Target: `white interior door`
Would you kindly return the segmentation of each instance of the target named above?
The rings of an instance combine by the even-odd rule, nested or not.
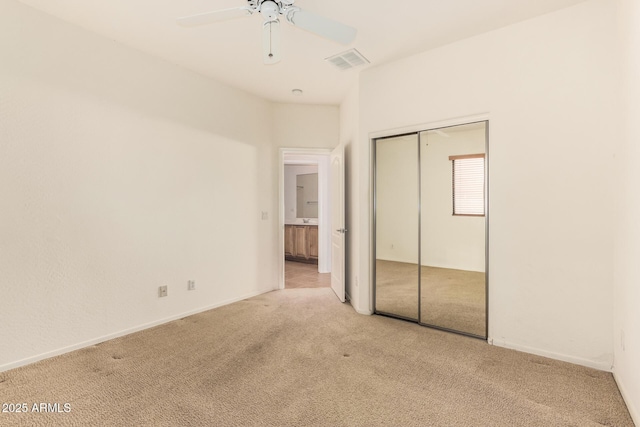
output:
[[[345,228],[345,187],[344,147],[341,145],[332,151],[330,158],[331,214],[331,257],[332,261],[331,278],[331,286],[341,302],[345,302],[345,234],[347,230]]]

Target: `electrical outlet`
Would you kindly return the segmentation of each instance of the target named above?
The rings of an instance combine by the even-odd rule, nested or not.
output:
[[[160,297],[164,297],[168,296],[168,288],[165,284],[165,286],[160,286],[158,290],[158,296]]]
[[[267,211],[263,211],[262,210],[261,215],[262,220],[268,220],[269,218],[268,212]]]
[[[194,280],[189,280],[188,283],[188,290],[195,290],[196,288],[196,284]]]

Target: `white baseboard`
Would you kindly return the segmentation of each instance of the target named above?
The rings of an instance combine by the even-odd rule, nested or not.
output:
[[[612,363],[596,361],[549,351],[513,343],[490,338],[486,341],[491,345],[492,345],[536,355],[570,363],[608,372],[612,372]]]
[[[624,384],[616,373],[614,367],[613,375],[619,390],[625,402],[632,419],[636,426],[640,426],[640,408],[633,405],[638,405],[638,402],[634,402],[630,397],[626,388]]]
[[[356,308],[355,302],[348,293],[345,292],[346,301],[350,304],[357,313],[364,315],[372,315],[373,313],[372,311],[368,310],[362,310],[357,307]]]
[[[44,353],[6,364],[0,366],[0,372],[6,371],[34,363],[43,360],[107,341],[137,332],[166,323],[206,311],[273,291],[273,288],[253,292],[239,297],[226,300],[209,306],[203,307],[179,314],[173,315],[169,317],[140,325],[135,327],[72,345]]]

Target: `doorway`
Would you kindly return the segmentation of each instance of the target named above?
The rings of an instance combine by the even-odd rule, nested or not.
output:
[[[279,289],[296,288],[330,287],[332,266],[331,251],[331,223],[330,174],[329,165],[331,150],[324,149],[281,149],[280,162],[280,196],[279,200],[280,222],[280,270]]]

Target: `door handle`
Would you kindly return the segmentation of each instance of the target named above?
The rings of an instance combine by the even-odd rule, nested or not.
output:
[[[347,229],[343,228],[339,229],[338,229],[335,231],[343,234],[347,232]]]

